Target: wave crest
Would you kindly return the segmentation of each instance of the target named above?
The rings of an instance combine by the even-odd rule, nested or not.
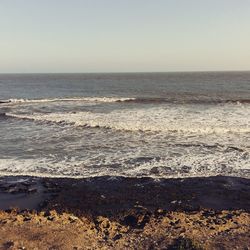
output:
[[[216,133],[220,134],[231,133],[250,133],[249,119],[250,115],[250,110],[245,107],[230,106],[228,107],[218,107],[197,112],[196,110],[186,109],[182,107],[138,109],[131,110],[127,109],[113,111],[109,113],[96,113],[88,112],[66,113],[35,114],[29,115],[6,113],[7,116],[21,119],[25,119],[43,122],[51,122],[59,124],[66,124],[76,126],[99,128],[104,128],[118,130],[152,132],[167,132],[191,134],[207,134]]]
[[[157,98],[129,97],[82,97],[60,98],[37,99],[14,99],[0,100],[0,104],[17,104],[36,103],[40,103],[61,102],[86,102],[103,103],[122,102],[126,103],[145,104],[160,104],[164,103],[197,104],[234,104],[250,104],[250,99],[209,99],[203,98],[199,99],[199,98],[196,99],[184,96],[183,98],[179,99],[174,99],[170,97],[166,98],[156,97]]]
[[[74,97],[70,98],[61,98],[43,99],[16,99],[0,100],[0,104],[16,104],[35,103],[39,103],[58,102],[75,102],[73,101],[80,102],[98,102],[103,103],[116,102],[120,102],[131,101],[135,99],[133,98],[125,98],[107,97]]]
[[[199,98],[196,99],[184,96],[184,97],[179,99],[169,98],[129,98],[126,100],[123,101],[126,102],[132,103],[147,104],[154,104],[160,103],[158,104],[165,103],[174,103],[179,104],[177,103],[184,104],[225,104],[229,103],[234,104],[250,104],[250,99],[216,99],[208,98],[210,99],[203,98],[199,99]]]

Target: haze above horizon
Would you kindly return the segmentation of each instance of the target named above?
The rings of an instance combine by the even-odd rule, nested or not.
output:
[[[96,0],[52,1],[47,0],[39,1],[2,0],[0,4],[0,28],[1,32],[0,47],[0,73],[38,73],[111,72],[163,72],[186,71],[211,71],[250,70],[250,31],[250,2],[242,0],[226,0],[214,1],[196,0],[184,1],[160,0],[156,1],[130,0],[110,0],[100,1]]]

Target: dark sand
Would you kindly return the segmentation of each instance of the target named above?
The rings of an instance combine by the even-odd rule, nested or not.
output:
[[[58,179],[27,177],[4,177],[0,178],[0,235],[0,249],[250,249],[250,180],[241,178],[219,176],[206,178],[170,179],[133,178],[113,177],[100,177],[84,179]]]

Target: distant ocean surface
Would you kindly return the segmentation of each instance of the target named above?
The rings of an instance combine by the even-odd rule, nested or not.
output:
[[[68,177],[116,176],[164,178],[220,175],[237,176],[250,178],[250,72],[203,72],[198,73],[161,73],[93,74],[0,74],[0,176],[7,175],[63,176]]]

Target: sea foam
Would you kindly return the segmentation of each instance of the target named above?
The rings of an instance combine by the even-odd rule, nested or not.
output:
[[[98,102],[102,103],[109,102],[121,102],[130,101],[134,100],[134,98],[112,97],[72,97],[70,98],[64,98],[38,99],[14,99],[0,100],[0,103],[5,104],[16,104],[35,103],[40,103],[59,102]]]
[[[216,105],[212,107],[198,111],[191,106],[193,105],[181,106],[177,105],[173,106],[146,108],[127,109],[117,110],[107,113],[80,112],[68,113],[59,113],[41,114],[37,113],[31,114],[24,114],[6,113],[6,115],[12,117],[20,119],[24,119],[42,122],[50,122],[60,124],[68,124],[74,126],[114,129],[115,130],[154,132],[180,133],[187,134],[209,134],[214,133],[218,134],[233,133],[250,133],[250,111],[249,106],[228,104]]]

